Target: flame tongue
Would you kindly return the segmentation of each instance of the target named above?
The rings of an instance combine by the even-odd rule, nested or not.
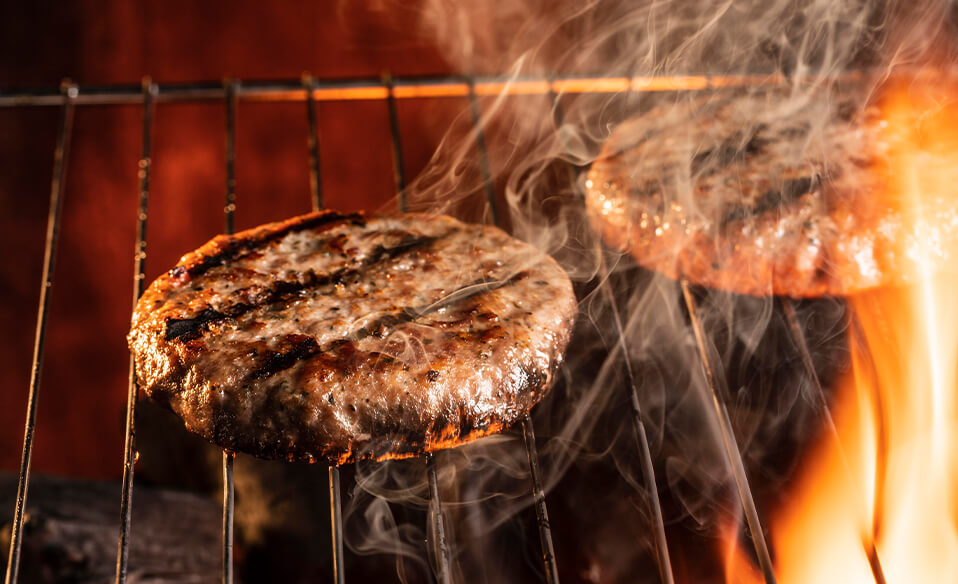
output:
[[[887,582],[958,582],[958,435],[958,405],[956,399],[958,360],[958,249],[952,235],[958,225],[958,107],[915,85],[891,90],[882,109],[887,142],[881,145],[887,158],[875,172],[887,173],[888,189],[881,200],[901,221],[891,239],[908,287],[872,291],[849,300],[856,324],[851,335],[852,371],[842,385],[833,411],[839,436],[828,436],[812,455],[788,508],[779,510],[771,529],[780,583],[875,583],[867,549],[876,546]],[[760,582],[735,550],[727,568],[727,582]]]

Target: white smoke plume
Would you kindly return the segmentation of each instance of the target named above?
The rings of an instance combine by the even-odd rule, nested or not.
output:
[[[468,106],[408,192],[412,209],[452,213],[479,208],[478,219],[499,222],[517,236],[556,256],[576,283],[582,312],[561,381],[534,413],[546,488],[561,493],[550,499],[561,570],[573,570],[583,582],[641,581],[635,570],[647,567],[649,580],[656,581],[647,503],[629,414],[626,360],[632,365],[669,525],[714,535],[717,523],[738,510],[688,317],[674,281],[637,267],[629,256],[606,249],[586,218],[583,205],[584,173],[616,126],[632,114],[697,99],[715,90],[567,92],[513,95],[509,87],[534,79],[757,75],[778,78],[777,111],[784,119],[846,72],[867,72],[864,92],[897,70],[930,64],[950,66],[955,60],[956,9],[954,3],[832,0],[706,0],[454,2],[427,0],[420,6],[422,26],[462,75],[501,77],[507,85],[500,95],[478,97],[480,120],[475,126]],[[746,465],[758,484],[776,485],[790,474],[795,450],[812,439],[818,425],[815,395],[774,299],[715,292],[700,297],[701,316],[729,391],[728,401]],[[531,490],[521,437],[511,432],[439,455],[441,488],[451,539],[456,582],[521,582],[542,569],[510,556],[502,541],[520,541],[523,554],[537,546],[531,518]],[[347,542],[355,552],[391,554],[400,559],[400,580],[420,581],[433,559],[422,543],[427,537],[426,514],[417,515],[418,524],[396,521],[396,507],[428,508],[424,469],[421,461],[357,467],[358,486],[347,507]],[[798,306],[822,379],[828,379],[843,366],[844,306],[840,299],[821,299]],[[483,165],[488,162],[496,192],[497,217],[486,204]],[[625,351],[614,323],[615,311],[621,319]],[[479,138],[486,142],[488,161],[478,146]]]

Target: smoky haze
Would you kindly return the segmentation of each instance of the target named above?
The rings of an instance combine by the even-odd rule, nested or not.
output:
[[[828,93],[842,75],[855,71],[868,73],[858,90],[861,106],[881,79],[895,70],[954,61],[955,6],[950,2],[748,1],[581,2],[545,0],[510,2],[448,2],[430,0],[421,7],[421,25],[463,75],[495,75],[507,81],[504,93],[478,97],[479,123],[464,109],[426,168],[408,187],[410,210],[473,215],[473,219],[498,223],[557,258],[576,284],[581,313],[561,378],[534,415],[561,571],[588,583],[657,580],[648,508],[629,411],[627,363],[633,369],[670,532],[689,531],[713,539],[724,523],[740,520],[738,504],[685,306],[675,281],[638,267],[628,255],[606,247],[590,224],[583,205],[585,173],[614,129],[629,116],[659,107],[665,113],[711,94],[712,90],[511,95],[508,83],[553,77],[765,76],[778,81],[767,112],[754,112],[765,123],[805,116],[812,130],[806,145],[813,146],[827,116],[809,105]],[[821,431],[817,397],[774,297],[699,291],[699,307],[737,435],[760,502],[770,506],[797,463],[797,453]],[[456,582],[518,582],[542,569],[511,557],[510,541],[535,550],[534,532],[517,525],[530,522],[532,501],[527,462],[520,434],[511,432],[440,454],[439,472]],[[435,558],[421,546],[429,534],[421,515],[406,521],[402,507],[424,510],[429,506],[424,464],[413,460],[356,466],[357,488],[346,506],[347,544],[355,553],[395,555],[400,581],[416,581]],[[844,302],[825,297],[798,304],[798,316],[806,330],[819,377],[828,383],[842,373],[846,363]],[[485,164],[496,193],[496,213],[486,203]],[[677,183],[692,183],[694,144]],[[693,565],[684,567],[688,578],[702,577]],[[768,88],[740,87],[739,92],[767,92]],[[737,120],[744,126],[754,123],[747,114]],[[672,551],[681,566],[682,551]]]

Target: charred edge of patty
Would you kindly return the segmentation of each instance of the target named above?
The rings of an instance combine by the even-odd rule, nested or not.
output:
[[[296,462],[312,462],[322,457],[335,465],[367,460],[402,459],[461,445],[503,430],[515,423],[546,395],[555,376],[543,371],[522,368],[523,385],[513,389],[500,410],[477,418],[464,411],[441,411],[428,425],[413,433],[400,415],[384,417],[370,416],[365,419],[362,429],[371,438],[361,441],[343,441],[321,432],[315,432],[309,424],[298,420],[293,426],[299,434],[294,443],[290,443],[280,432],[264,432],[262,428],[244,428],[238,432],[235,426],[236,412],[226,404],[222,404],[210,413],[208,426],[191,429],[219,447],[230,451],[247,453],[262,459]],[[559,366],[559,359],[551,363],[553,372]]]
[[[331,229],[341,224],[364,225],[367,220],[362,213],[344,215],[334,211],[327,210],[302,216],[283,222],[269,224],[232,235],[219,236],[189,256],[189,259],[171,270],[170,275],[175,278],[195,278],[212,268],[240,258],[247,253],[269,243],[280,239],[291,233],[312,229],[319,231]]]
[[[438,237],[418,237],[409,235],[399,244],[393,247],[377,246],[367,259],[358,268],[343,268],[334,272],[320,275],[313,272],[303,272],[302,279],[277,281],[266,290],[256,296],[256,301],[252,303],[239,303],[217,310],[211,308],[205,309],[193,317],[183,319],[167,318],[164,336],[165,340],[192,340],[198,338],[212,323],[231,318],[236,318],[253,311],[291,298],[308,289],[332,285],[344,285],[354,283],[360,279],[365,271],[381,263],[430,246],[440,239],[447,237],[457,230],[452,230]]]
[[[467,443],[503,430],[518,420],[546,395],[554,383],[570,338],[574,314],[569,314],[550,348],[553,356],[546,371],[521,366],[520,383],[501,390],[504,397],[501,409],[478,419],[461,413],[456,416],[442,413],[423,431],[411,435],[409,428],[418,426],[404,423],[402,418],[408,412],[396,411],[397,415],[386,418],[387,423],[373,419],[369,428],[372,439],[361,442],[351,441],[348,436],[339,436],[318,432],[309,424],[300,420],[290,425],[299,435],[293,444],[284,438],[281,429],[266,431],[261,427],[236,426],[236,417],[241,404],[230,391],[220,394],[217,406],[206,405],[201,412],[192,407],[182,410],[185,405],[179,398],[183,391],[182,381],[187,370],[174,366],[170,376],[144,385],[144,390],[154,400],[177,413],[188,429],[226,450],[246,453],[265,459],[310,462],[321,457],[338,464],[362,460],[379,460],[391,458],[406,458]],[[340,371],[355,366],[352,359],[374,359],[382,355],[357,351],[355,345],[346,339],[332,343],[328,352],[318,352],[315,357],[328,357],[331,366]],[[314,339],[305,335],[288,335],[281,343],[287,348],[280,357],[267,357],[267,363],[286,359],[300,352],[311,352]],[[274,404],[265,406],[262,411],[283,411],[295,419],[306,413],[297,409],[291,411]],[[277,397],[278,388],[272,388],[267,404]],[[480,338],[487,331],[476,331]]]

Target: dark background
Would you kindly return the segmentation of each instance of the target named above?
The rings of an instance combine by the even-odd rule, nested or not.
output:
[[[138,83],[147,74],[157,83],[246,79],[297,79],[306,71],[320,78],[339,78],[445,74],[455,72],[426,37],[415,3],[218,1],[198,3],[175,0],[168,2],[3,2],[0,12],[0,89],[54,88],[67,76],[78,84]],[[35,472],[113,479],[121,475],[128,360],[124,337],[129,325],[142,116],[139,106],[78,106],[64,197],[62,229],[50,306],[33,463]],[[58,107],[13,107],[0,109],[0,321],[0,470],[15,470],[19,464],[43,252]],[[159,105],[155,115],[146,273],[149,282],[179,258],[223,229],[225,111],[221,103]],[[237,230],[309,211],[309,193],[306,106],[301,102],[274,104],[240,103],[237,121]],[[383,100],[323,103],[319,107],[322,177],[326,205],[343,210],[392,208],[394,191],[387,108]],[[407,176],[415,177],[457,115],[468,105],[463,98],[400,101],[399,112]]]

